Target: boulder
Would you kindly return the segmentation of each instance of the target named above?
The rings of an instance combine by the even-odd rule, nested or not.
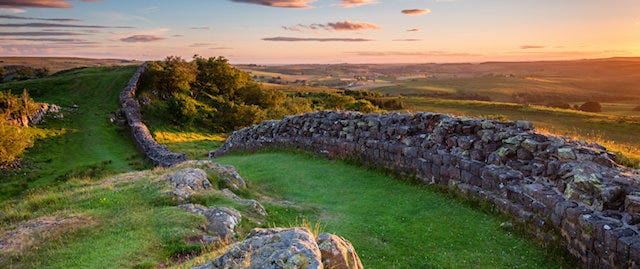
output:
[[[195,214],[204,215],[208,222],[207,227],[208,231],[216,235],[221,240],[227,242],[233,240],[235,226],[239,224],[242,216],[238,211],[232,208],[221,207],[219,208],[206,208],[200,205],[188,204],[184,204],[177,207],[181,208]]]
[[[212,185],[207,178],[207,175],[205,171],[201,169],[191,168],[185,168],[173,174],[166,176],[170,183],[175,189],[172,193],[180,199],[185,199],[197,192],[197,191],[211,189]]]
[[[326,233],[318,236],[316,240],[321,253],[322,262],[325,268],[344,269],[362,269],[363,266],[358,256],[351,243],[342,237]]]
[[[274,228],[272,229],[253,229],[248,237],[242,242],[233,245],[233,247],[217,258],[204,264],[192,267],[198,269],[229,268],[300,268],[313,269],[324,268],[321,259],[321,253],[313,235],[308,229],[302,228]]]
[[[243,204],[250,205],[253,210],[257,213],[262,216],[266,216],[268,214],[267,213],[265,209],[258,201],[250,199],[243,199],[239,197],[229,189],[223,189],[222,192],[225,196],[239,203]]]
[[[247,188],[247,185],[244,179],[238,173],[234,166],[230,165],[223,165],[216,163],[210,162],[207,170],[215,174],[216,178],[221,181],[232,190],[243,190]]]

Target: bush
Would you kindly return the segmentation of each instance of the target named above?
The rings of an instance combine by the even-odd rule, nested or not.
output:
[[[12,162],[24,152],[26,148],[30,147],[32,144],[30,137],[24,134],[22,128],[15,126],[9,126],[4,118],[0,116],[0,164],[4,164]]]
[[[351,110],[358,111],[364,113],[371,113],[379,111],[378,107],[377,107],[370,102],[366,100],[362,99],[358,100],[355,101],[355,102],[348,105],[348,109]]]
[[[580,106],[578,109],[582,111],[589,112],[601,112],[602,110],[600,103],[591,101],[589,101]]]
[[[571,105],[570,104],[565,102],[558,101],[556,102],[551,102],[546,105],[546,106],[556,108],[567,109],[571,109]]]

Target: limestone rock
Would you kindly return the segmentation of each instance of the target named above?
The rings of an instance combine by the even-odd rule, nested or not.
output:
[[[212,188],[211,184],[207,178],[207,175],[205,171],[201,169],[191,168],[186,168],[179,171],[174,174],[166,176],[170,183],[175,189],[172,193],[181,199],[185,199],[192,195],[199,190],[206,190]]]
[[[321,261],[321,253],[313,236],[308,229],[300,228],[291,228],[287,229],[277,228],[272,229],[253,229],[248,237],[242,242],[238,243],[219,257],[214,260],[192,268],[199,269],[228,268],[295,268],[318,269],[324,268]]]
[[[207,170],[211,172],[220,180],[227,186],[233,190],[243,190],[247,188],[246,181],[241,177],[233,165],[223,165],[216,163],[211,162],[209,165]]]
[[[262,216],[266,216],[267,214],[266,210],[265,209],[258,201],[250,199],[243,199],[239,197],[229,189],[223,189],[222,192],[225,196],[239,203],[244,204],[250,205],[255,212]]]
[[[229,241],[233,239],[235,226],[239,224],[242,216],[238,211],[232,208],[220,207],[222,208],[206,208],[199,205],[189,204],[177,206],[192,213],[204,215],[208,222],[207,227],[208,230],[219,237],[222,241]]]
[[[316,240],[321,253],[323,266],[327,268],[342,269],[362,269],[363,266],[358,256],[351,243],[342,237],[326,233],[318,236]]]

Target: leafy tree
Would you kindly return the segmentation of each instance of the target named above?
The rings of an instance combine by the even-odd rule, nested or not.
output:
[[[322,101],[324,110],[325,109],[339,109],[339,110],[347,108],[347,104],[348,105],[355,102],[354,98],[350,96],[345,96],[337,94],[332,93],[328,93],[326,98]]]
[[[188,62],[177,56],[169,56],[163,61],[150,63],[145,76],[149,77],[148,79],[151,83],[151,87],[159,92],[161,95],[160,97],[166,100],[174,93],[179,92],[189,92],[191,85],[196,79],[196,70],[193,64]]]
[[[0,82],[1,84],[4,80],[5,75],[6,77],[6,71],[4,67],[0,66]]]
[[[31,78],[33,75],[33,70],[29,67],[21,67],[16,70],[16,75],[17,73],[16,79],[21,80],[23,80]]]
[[[590,101],[583,104],[579,107],[579,111],[580,110],[588,112],[601,112],[602,110],[600,103],[592,101]]]
[[[213,57],[205,59],[205,58],[199,56],[195,56],[194,61],[197,68],[197,74],[193,83],[194,92],[195,96],[201,93],[221,95],[228,100],[233,100],[235,96],[236,91],[251,81],[251,77],[246,73],[231,66],[226,58],[222,57]]]

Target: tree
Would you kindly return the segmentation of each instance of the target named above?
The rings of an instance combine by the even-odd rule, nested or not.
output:
[[[0,82],[1,84],[4,80],[5,75],[6,77],[6,71],[4,67],[0,66]]]
[[[601,112],[602,110],[600,103],[592,101],[590,101],[583,104],[579,107],[579,110],[589,112]]]
[[[189,92],[191,88],[191,84],[196,80],[196,71],[193,64],[188,62],[177,56],[169,56],[163,61],[150,63],[146,75],[152,83],[152,88],[159,91],[160,94],[163,99],[168,99],[174,92]]]
[[[199,95],[200,93],[220,95],[229,100],[233,100],[237,90],[246,85],[251,81],[250,75],[231,66],[226,58],[222,57],[212,57],[206,59],[200,56],[195,56],[194,61],[197,67],[197,75],[193,84],[194,92],[195,95]]]

